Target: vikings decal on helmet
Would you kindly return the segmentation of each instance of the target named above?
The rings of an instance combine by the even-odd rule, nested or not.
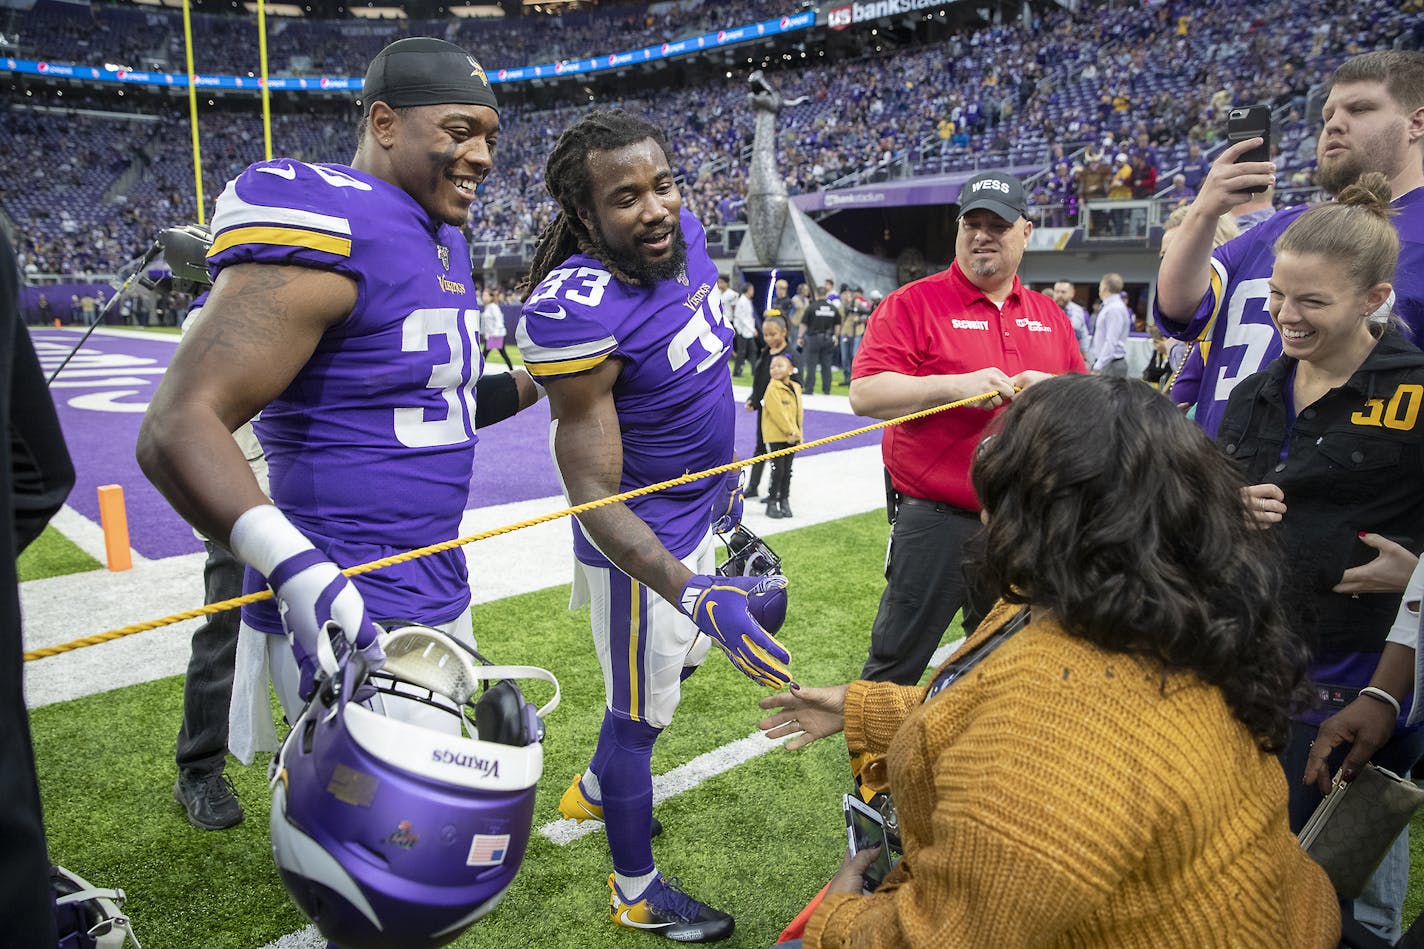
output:
[[[344,949],[423,949],[445,945],[498,904],[521,866],[532,824],[535,785],[542,772],[543,718],[559,704],[558,683],[551,673],[535,667],[481,665],[472,650],[436,629],[409,625],[381,636],[388,661],[378,673],[369,674],[357,655],[350,656],[337,674],[323,680],[290,732],[272,766],[271,834],[275,859],[288,893],[328,940]],[[515,679],[541,679],[554,684],[554,698],[540,709],[525,701]]]

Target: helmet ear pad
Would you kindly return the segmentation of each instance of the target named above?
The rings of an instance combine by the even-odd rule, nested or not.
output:
[[[480,740],[514,746],[525,746],[542,740],[544,732],[543,723],[538,715],[536,706],[526,701],[518,685],[510,679],[504,679],[485,690],[475,705],[475,723]]]

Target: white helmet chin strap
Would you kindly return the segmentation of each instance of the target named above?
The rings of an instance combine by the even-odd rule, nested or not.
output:
[[[556,709],[560,700],[560,686],[553,674],[539,667],[516,665],[484,665],[465,647],[440,630],[418,626],[406,626],[387,632],[380,637],[380,644],[386,655],[386,661],[381,671],[449,698],[459,706],[467,705],[479,690],[481,680],[502,679],[538,679],[552,683],[556,689],[553,698],[537,711],[542,718]]]

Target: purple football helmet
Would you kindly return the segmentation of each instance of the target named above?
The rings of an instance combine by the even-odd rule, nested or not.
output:
[[[548,671],[532,667],[482,665],[474,652],[437,629],[409,625],[381,637],[388,661],[378,673],[368,674],[358,655],[347,656],[338,673],[322,681],[293,726],[272,765],[271,837],[275,859],[289,894],[329,941],[342,949],[420,949],[445,945],[497,905],[510,885],[524,856],[532,823],[536,783],[542,772],[542,718],[559,704],[558,683]],[[513,680],[538,678],[554,683],[554,697],[541,709],[527,703]]]

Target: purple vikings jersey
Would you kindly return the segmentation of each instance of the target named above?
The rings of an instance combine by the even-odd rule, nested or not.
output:
[[[731,462],[736,407],[725,362],[733,337],[729,316],[723,313],[715,287],[718,274],[707,253],[705,231],[686,209],[679,218],[687,247],[686,279],[669,279],[647,288],[621,284],[594,258],[575,254],[547,276],[525,300],[516,338],[526,367],[537,380],[555,379],[586,371],[613,357],[623,362],[622,369],[613,391],[621,430],[623,461],[621,492]],[[628,504],[676,558],[692,553],[707,534],[715,506],[725,502],[723,477],[709,477],[631,500]],[[575,522],[575,553],[582,562],[600,566],[610,565]]]
[[[315,351],[284,392],[263,409],[254,425],[269,464],[272,499],[297,527],[342,568],[456,537],[468,494],[473,461],[475,385],[483,366],[477,334],[480,306],[472,287],[468,248],[457,228],[432,222],[415,200],[396,186],[348,167],[279,160],[255,163],[228,185],[216,204],[209,264],[214,277],[225,267],[246,263],[302,266],[339,273],[357,282],[358,300],[350,316],[324,333]],[[457,549],[354,577],[372,618],[444,623],[466,611],[470,598],[465,553]],[[272,601],[244,606],[243,620],[266,633],[283,631]],[[249,568],[244,588],[249,592],[264,587],[266,581]]]
[[[1307,208],[1295,207],[1283,210],[1213,252],[1209,289],[1195,313],[1184,323],[1166,320],[1153,303],[1155,319],[1165,332],[1183,340],[1195,339],[1210,325],[1209,337],[1200,345],[1204,366],[1195,420],[1213,438],[1230,394],[1238,382],[1263,369],[1283,351],[1267,307],[1275,241]],[[1407,323],[1407,335],[1415,345],[1424,344],[1424,187],[1396,199],[1392,205],[1399,213],[1392,219],[1401,239],[1400,256],[1393,282],[1395,295],[1394,312]]]

